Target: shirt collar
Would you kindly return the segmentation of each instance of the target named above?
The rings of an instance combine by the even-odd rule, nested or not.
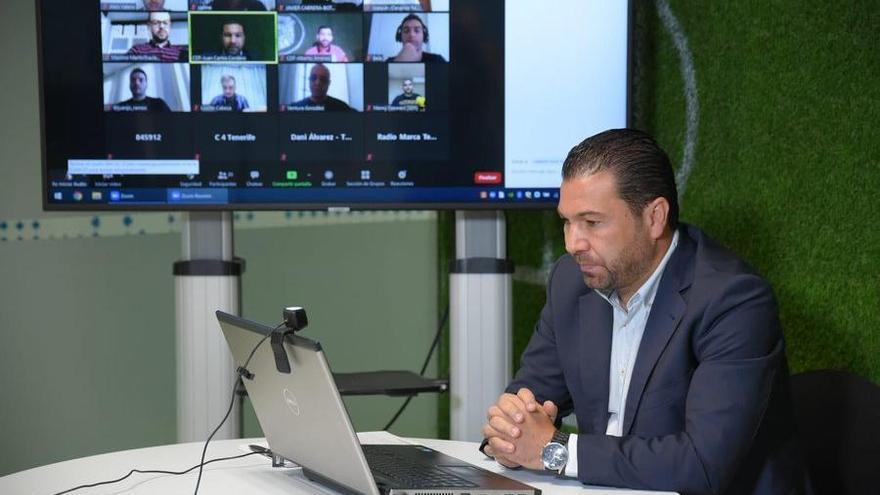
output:
[[[624,309],[620,303],[619,297],[617,291],[610,293],[605,293],[597,289],[594,291],[609,303],[609,304],[626,312],[635,308],[640,305],[651,306],[658,289],[659,281],[667,263],[678,244],[679,238],[679,231],[675,230],[672,240],[663,258],[649,278],[630,298],[628,308]]]

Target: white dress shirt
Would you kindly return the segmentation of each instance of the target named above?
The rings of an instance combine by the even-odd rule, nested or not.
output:
[[[670,246],[654,272],[629,300],[627,307],[623,307],[616,292],[607,295],[597,290],[595,291],[612,306],[613,312],[612,343],[609,374],[609,399],[608,406],[609,418],[605,435],[621,436],[627,395],[637,354],[644,331],[659,284],[660,279],[667,263],[678,243],[679,233],[675,231]],[[577,449],[578,436],[572,433],[568,443],[569,459],[564,471],[565,476],[577,477],[578,470]]]

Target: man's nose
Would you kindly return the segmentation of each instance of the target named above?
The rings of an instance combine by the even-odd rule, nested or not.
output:
[[[581,233],[578,229],[572,228],[565,236],[565,246],[567,252],[573,255],[578,252],[585,252],[590,250],[590,243],[586,236]]]

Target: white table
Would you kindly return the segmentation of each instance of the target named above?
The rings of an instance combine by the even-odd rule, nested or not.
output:
[[[181,471],[198,464],[203,446],[202,442],[170,445],[116,452],[66,461],[26,470],[0,478],[0,495],[41,494],[49,495],[80,485],[118,478],[128,473],[131,469]],[[298,468],[272,468],[270,460],[260,454],[239,459],[219,462],[205,466],[198,493],[207,495],[226,494],[336,494],[336,492],[307,480]],[[524,470],[507,470],[477,452],[477,443],[426,439],[403,439],[386,432],[358,433],[362,443],[419,443],[487,469],[498,472],[541,489],[545,494],[635,495],[665,493],[597,487],[588,487],[574,481],[556,479],[552,475]],[[191,494],[194,490],[198,469],[188,474],[178,476],[163,474],[135,474],[119,483],[74,491],[73,495],[124,494]],[[247,444],[266,445],[264,438],[211,441],[205,460],[248,453]]]

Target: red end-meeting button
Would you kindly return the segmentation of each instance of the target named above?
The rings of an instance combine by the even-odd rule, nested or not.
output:
[[[474,176],[474,180],[476,184],[500,184],[502,181],[502,172],[495,172],[481,171],[479,172],[475,172]]]

